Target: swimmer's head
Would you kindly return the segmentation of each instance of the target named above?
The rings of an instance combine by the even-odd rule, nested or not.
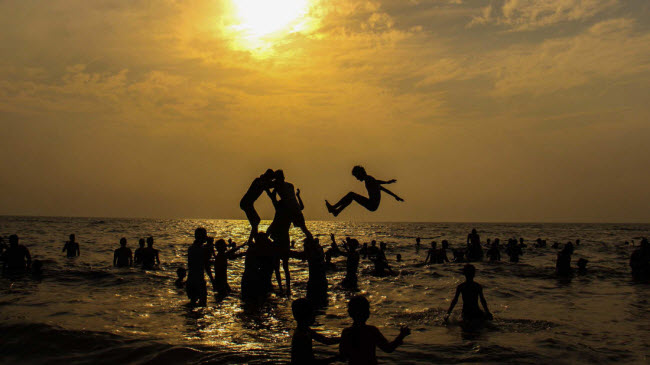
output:
[[[15,234],[13,234],[9,236],[9,240],[10,246],[17,246],[19,241],[19,237]]]
[[[279,169],[281,170],[276,170],[274,173],[274,178],[276,182],[283,182],[285,181],[285,177],[283,171],[283,170]]]
[[[432,241],[431,244],[431,248],[435,249],[437,247],[437,243],[436,241]]]
[[[362,166],[356,165],[358,166],[354,166],[352,170],[352,175],[357,178],[357,179],[362,181],[363,180],[366,178],[367,174],[365,170]]]
[[[587,263],[588,265],[588,260],[583,258],[580,258],[577,263],[578,268],[581,269],[586,269]]]
[[[357,247],[358,249],[359,244],[358,240],[354,239],[350,239],[348,242],[348,248],[353,251],[356,251]]]
[[[270,180],[274,178],[274,171],[271,169],[267,169],[263,175],[261,177],[265,180]]]
[[[120,239],[120,243],[121,247],[126,247],[127,241],[127,239],[123,237]]]
[[[69,237],[70,242],[74,242],[76,237],[75,238],[75,234],[70,234]]]
[[[350,299],[348,306],[348,313],[352,319],[356,322],[361,323],[365,323],[370,315],[370,306],[368,300],[363,296],[355,296]]]
[[[303,324],[309,326],[313,324],[314,318],[313,309],[310,302],[305,298],[301,298],[296,300],[292,302],[292,311],[294,318],[299,324]]]
[[[401,254],[397,254],[396,256],[396,260],[397,262],[401,262],[402,258]]]
[[[148,246],[148,247],[152,247],[154,243],[154,238],[151,236],[149,236],[146,241]]]
[[[471,233],[473,234],[477,234],[477,230],[476,229],[472,229]]]
[[[650,248],[649,245],[648,239],[647,238],[643,238],[641,242],[641,247],[644,248]]]
[[[140,248],[144,248],[145,246],[145,240],[146,239],[143,238],[139,239],[139,246]]]
[[[380,248],[383,250],[386,249],[387,245],[385,241],[384,243],[383,240],[380,244]]]
[[[376,246],[376,240],[372,240],[371,243],[372,246]]]
[[[182,267],[179,267],[176,271],[178,278],[181,279],[185,278],[186,274],[186,269]]]
[[[204,242],[207,236],[207,231],[206,229],[202,227],[198,227],[195,231],[195,238],[197,241]]]
[[[443,240],[442,243],[442,247],[446,249],[449,247],[449,244],[447,240]]]
[[[222,239],[218,239],[215,244],[217,251],[221,253],[226,251],[227,247],[226,241]]]
[[[463,269],[463,273],[467,279],[473,279],[475,275],[476,271],[475,267],[472,265],[470,264],[466,264]]]

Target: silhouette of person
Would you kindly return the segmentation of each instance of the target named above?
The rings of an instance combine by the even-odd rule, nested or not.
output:
[[[450,262],[447,256],[447,249],[449,248],[449,244],[447,240],[443,240],[442,243],[442,248],[438,249],[436,257],[437,259],[437,263],[441,264],[445,262]]]
[[[415,249],[416,247],[416,252],[418,252],[419,251],[421,247],[421,242],[420,244],[421,240],[420,237],[417,237],[416,240]]]
[[[307,229],[305,220],[302,211],[304,208],[302,201],[296,193],[294,185],[286,181],[283,170],[275,170],[273,183],[274,189],[271,193],[273,195],[279,195],[280,199],[279,203],[282,205],[294,226],[301,229],[307,238],[313,238],[311,232]]]
[[[31,267],[32,271],[32,275],[36,280],[40,280],[42,277],[43,273],[42,268],[43,264],[40,260],[36,259],[37,260],[33,260]]]
[[[491,247],[487,252],[487,256],[488,256],[490,262],[494,262],[502,260],[501,259],[500,251],[499,246],[499,239],[495,239]]]
[[[79,245],[75,240],[75,235],[70,233],[69,237],[69,241],[66,242],[63,247],[62,252],[68,251],[67,252],[67,256],[68,258],[72,258],[80,255],[80,252]]]
[[[467,261],[471,262],[474,261],[481,261],[483,258],[483,250],[481,246],[480,237],[475,228],[471,232],[468,236],[467,241]]]
[[[509,261],[515,263],[519,262],[519,256],[524,254],[523,253],[521,247],[517,244],[516,240],[508,240],[508,245],[506,249],[506,253],[509,257]]]
[[[332,214],[336,217],[348,206],[353,202],[356,202],[363,207],[372,212],[376,211],[380,204],[382,191],[392,196],[399,202],[403,202],[404,200],[389,190],[383,187],[382,185],[395,183],[397,180],[394,179],[387,181],[378,180],[366,173],[365,169],[361,166],[355,166],[352,170],[352,175],[360,181],[364,181],[369,196],[367,197],[361,195],[353,192],[350,192],[333,205],[326,200],[326,205],[328,212]]]
[[[470,321],[489,319],[490,321],[493,317],[488,308],[487,303],[484,297],[482,286],[474,281],[474,277],[476,271],[474,265],[468,264],[464,266],[463,270],[466,280],[465,282],[458,285],[456,291],[455,295],[445,316],[445,321],[447,321],[454,308],[457,303],[459,296],[462,294],[463,303],[462,314],[463,321]],[[479,299],[485,311],[485,313],[479,309],[478,303]]]
[[[648,280],[650,277],[650,245],[647,238],[643,238],[641,242],[639,247],[631,254],[629,264],[630,265],[633,277],[636,280]]]
[[[351,238],[347,246],[349,251],[345,252],[341,252],[341,254],[347,257],[346,262],[346,275],[342,282],[342,286],[347,289],[358,290],[358,276],[357,276],[360,257],[359,253],[357,251],[359,244],[358,240]]]
[[[397,275],[392,269],[389,264],[385,254],[386,246],[386,242],[380,242],[380,248],[378,252],[373,261],[375,266],[374,269],[374,275],[376,276],[383,277],[389,275],[393,275],[393,276]]]
[[[583,275],[587,273],[587,268],[588,260],[584,258],[580,258],[577,262],[578,272],[580,275]]]
[[[424,264],[430,263],[436,263],[437,261],[437,254],[438,252],[437,247],[437,242],[432,240],[431,244],[431,248],[427,251],[427,255],[425,259]]]
[[[289,261],[290,241],[290,236],[289,232],[292,224],[292,218],[287,204],[285,204],[277,199],[277,195],[268,190],[267,193],[272,202],[275,209],[275,214],[272,222],[266,231],[268,235],[278,247],[283,268],[285,275],[287,294],[291,293]],[[299,208],[304,210],[304,206],[300,198],[298,193],[297,193]],[[281,281],[279,277],[279,268],[276,269],[278,277],[279,285],[281,290]]]
[[[177,278],[175,282],[175,286],[180,289],[185,288],[185,285],[186,269],[182,267],[179,267],[176,272],[177,276]]]
[[[307,297],[312,304],[326,304],[327,300],[328,283],[326,275],[324,255],[324,252],[319,242],[318,238],[305,238],[303,245],[304,255],[307,259],[308,265]]]
[[[379,249],[376,244],[376,240],[372,240],[371,243],[371,244],[367,249],[367,255],[368,259],[373,260],[375,260],[376,257],[379,252]]]
[[[556,271],[557,275],[562,276],[567,276],[571,275],[572,271],[571,264],[571,256],[574,250],[572,242],[568,242],[564,247],[563,250],[558,253],[556,263]]]
[[[206,306],[207,302],[207,290],[205,278],[206,272],[212,283],[214,280],[210,266],[210,258],[209,254],[203,245],[207,240],[207,232],[205,228],[200,227],[195,230],[195,240],[189,248],[187,255],[188,265],[187,263],[188,272],[188,276],[186,284],[187,295],[190,300],[190,305]]]
[[[31,264],[31,254],[26,246],[19,244],[19,237],[15,234],[9,236],[9,247],[2,253],[3,268],[3,272],[19,273],[28,269]]]
[[[396,262],[402,262],[402,256],[401,254],[397,254],[396,257]]]
[[[227,274],[228,261],[237,257],[236,253],[242,246],[233,248],[229,250],[227,244],[223,239],[218,239],[215,244],[217,252],[214,262],[214,275],[213,290],[217,292],[220,296],[224,296],[228,294],[232,291],[228,283],[228,272]]]
[[[336,361],[337,357],[332,357],[325,359],[316,359],[313,352],[312,341],[315,340],[321,343],[328,345],[336,344],[340,343],[340,338],[330,338],[323,335],[310,328],[314,323],[314,314],[312,306],[308,299],[304,298],[296,299],[292,304],[292,310],[293,316],[297,323],[296,328],[293,333],[291,347],[291,364],[327,364]]]
[[[127,247],[127,239],[123,237],[120,240],[120,247],[114,251],[114,255],[113,264],[116,267],[127,267],[132,266],[132,253],[131,249]]]
[[[249,237],[249,241],[251,241],[257,232],[261,219],[254,207],[255,202],[270,185],[274,175],[274,171],[268,168],[265,173],[254,179],[247,191],[240,201],[240,208],[244,211],[251,226],[251,231]]]
[[[140,237],[139,242],[139,248],[135,249],[134,256],[133,260],[135,266],[136,265],[142,264],[142,256],[143,252],[145,249],[145,239]]]
[[[142,268],[148,270],[154,269],[155,266],[160,264],[159,254],[159,250],[153,248],[154,240],[151,236],[147,238],[147,246],[142,252]]]
[[[370,314],[370,306],[368,300],[362,296],[356,296],[351,298],[348,304],[348,313],[353,321],[352,325],[342,331],[341,340],[339,347],[339,351],[342,358],[348,361],[348,364],[377,364],[376,349],[378,347],[383,351],[387,353],[391,353],[403,343],[403,339],[411,333],[409,327],[402,327],[399,334],[393,341],[389,342],[377,327],[366,324]]]

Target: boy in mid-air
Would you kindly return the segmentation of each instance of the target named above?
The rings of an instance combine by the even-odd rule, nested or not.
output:
[[[464,322],[470,322],[475,320],[494,319],[488,308],[487,303],[484,297],[482,286],[473,280],[476,272],[475,268],[472,264],[468,264],[463,268],[463,272],[466,278],[465,282],[458,285],[455,295],[445,316],[445,322],[447,321],[458,300],[459,297],[462,293],[463,302],[462,317]],[[485,311],[485,313],[479,309],[478,304],[479,298]]]
[[[315,359],[312,346],[312,339],[327,345],[336,344],[340,342],[340,338],[328,338],[310,328],[314,322],[314,316],[312,307],[309,301],[305,298],[296,299],[292,304],[292,312],[297,324],[292,337],[291,360],[291,364],[305,364],[309,365],[318,364],[327,364],[336,361],[337,357],[333,357],[324,359]]]
[[[353,320],[353,325],[343,330],[339,347],[340,354],[343,359],[347,359],[348,364],[377,364],[376,351],[376,346],[385,352],[390,353],[403,343],[403,339],[411,333],[409,327],[402,327],[399,334],[393,341],[389,342],[383,335],[377,327],[365,324],[370,315],[369,302],[364,296],[356,296],[351,298],[348,304],[348,312]]]

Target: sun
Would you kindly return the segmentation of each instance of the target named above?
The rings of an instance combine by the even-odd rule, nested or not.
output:
[[[309,10],[309,4],[310,0],[233,0],[235,7],[238,24],[233,27],[243,33],[246,38],[253,39],[259,39],[281,32],[291,33],[300,30],[301,22]]]

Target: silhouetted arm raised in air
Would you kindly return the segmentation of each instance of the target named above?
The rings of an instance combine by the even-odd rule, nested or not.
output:
[[[380,339],[377,345],[381,350],[387,353],[391,353],[398,347],[403,343],[403,339],[411,333],[409,327],[402,327],[399,334],[392,342],[388,342],[380,332]]]
[[[304,205],[300,195],[300,189],[297,189],[296,194],[297,199],[299,204],[300,210],[304,210]]]
[[[391,191],[383,187],[380,187],[380,191],[381,190],[392,196],[398,201],[403,202],[404,200],[395,194]]]

